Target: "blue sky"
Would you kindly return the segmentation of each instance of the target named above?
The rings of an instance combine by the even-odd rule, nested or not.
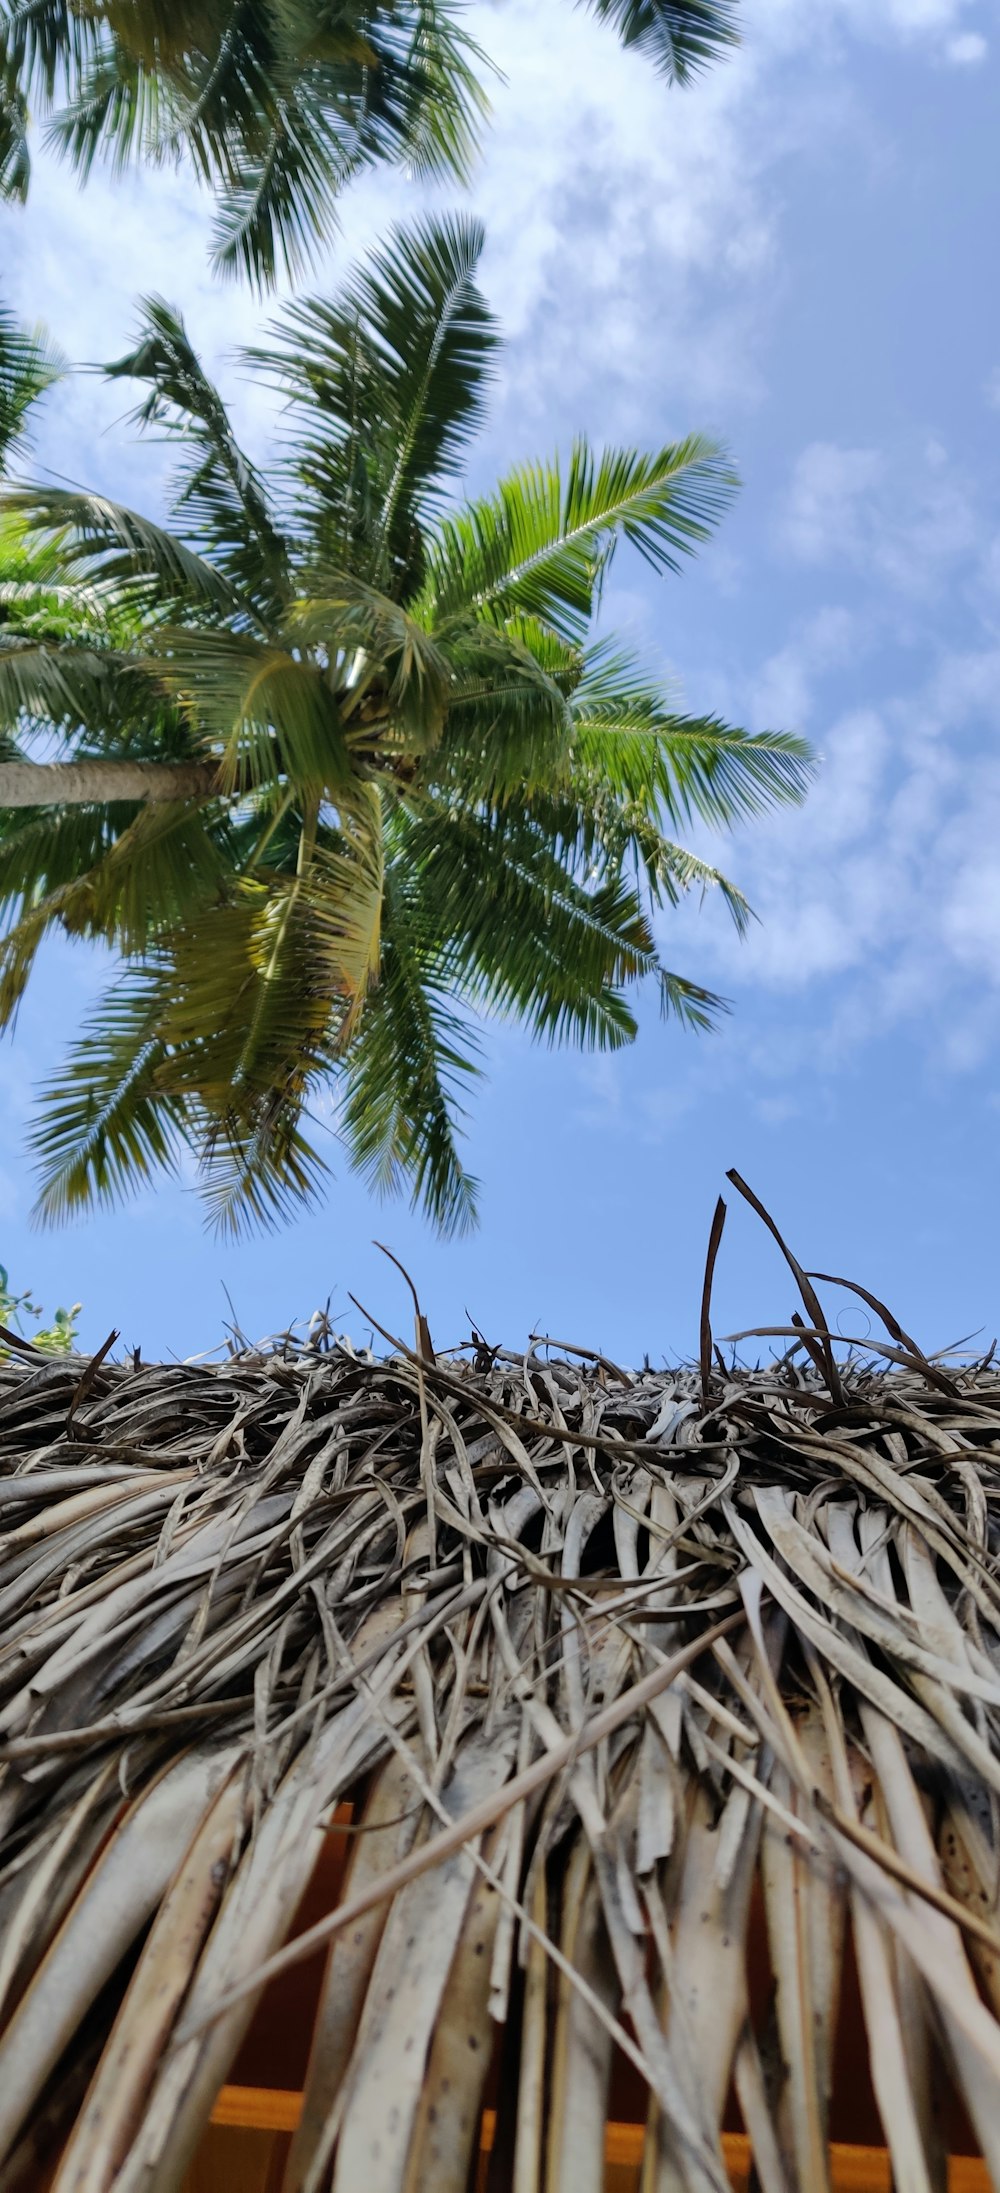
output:
[[[510,336],[496,403],[468,485],[574,434],[657,442],[696,426],[720,434],[737,454],[744,491],[713,545],[678,581],[656,582],[624,555],[617,564],[607,616],[699,708],[807,732],[822,761],[807,807],[728,841],[698,842],[746,888],[761,921],[740,945],[719,905],[688,906],[663,935],[670,962],[733,999],[721,1031],[695,1040],[659,1023],[651,1000],[634,1050],[611,1059],[537,1051],[503,1027],[489,1031],[484,1081],[469,1120],[468,1157],[482,1180],[482,1226],[473,1238],[444,1244],[402,1205],[374,1203],[334,1148],[327,1205],[280,1234],[223,1250],[206,1235],[189,1185],[164,1182],[126,1210],[35,1234],[23,1134],[31,1095],[101,971],[75,948],[54,948],[0,1062],[0,1260],[46,1304],[81,1297],[88,1344],[116,1326],[145,1352],[189,1354],[219,1340],[229,1292],[244,1330],[260,1336],[332,1299],[336,1322],[362,1333],[348,1290],[397,1332],[409,1314],[400,1281],[371,1243],[388,1242],[417,1279],[438,1345],[464,1337],[467,1310],[490,1338],[516,1344],[538,1329],[634,1360],[691,1352],[710,1214],[730,1164],[751,1180],[807,1263],[863,1280],[931,1347],[1000,1326],[996,1230],[1000,972],[1000,315],[993,241],[1000,229],[1000,6],[977,0],[745,0],[743,51],[686,94],[671,93],[600,26],[556,0],[503,0],[472,8],[475,29],[506,71],[472,197],[489,224],[485,284]],[[41,162],[28,212],[0,209],[3,289],[27,318],[43,317],[73,358],[97,360],[125,349],[136,294],[156,289],[180,305],[257,449],[271,425],[225,360],[262,317],[248,295],[211,284],[204,259],[209,210],[184,178],[95,179],[83,194],[62,169]],[[121,428],[122,393],[80,377],[49,403],[37,462],[120,495],[156,503],[160,458]],[[717,1329],[786,1318],[794,1291],[759,1223],[733,1199],[715,1293]],[[405,179],[380,177],[350,198],[341,241],[311,285],[329,287],[341,262],[424,199]]]

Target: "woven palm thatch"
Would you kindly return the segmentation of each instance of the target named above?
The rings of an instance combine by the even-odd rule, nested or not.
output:
[[[204,1366],[41,1361],[23,1349],[0,1366],[0,2189],[54,2182],[60,2193],[163,2193],[180,2185],[267,1977],[324,1938],[330,1946],[301,2118],[284,2177],[285,2193],[461,2193],[471,2183],[491,2057],[497,2117],[489,2183],[527,2193],[598,2193],[611,2059],[629,2058],[648,2088],[643,2193],[725,2193],[722,2121],[735,2093],[763,2193],[822,2193],[840,1977],[851,1945],[878,2108],[900,2193],[930,2193],[946,2183],[933,2066],[946,2065],[994,2184],[1000,2186],[1000,1582],[996,1561],[1000,1374],[928,1360],[894,1326],[881,1359],[836,1359],[809,1281],[807,1299],[790,1351],[764,1370],[727,1369],[704,1324],[699,1370],[637,1373],[554,1346],[436,1358],[420,1321],[417,1346],[381,1360],[334,1339]],[[355,1806],[343,1900],[317,1931],[286,1941],[326,1832],[346,1799]],[[750,2015],[747,1935],[762,1908],[773,1987],[763,2013]]]

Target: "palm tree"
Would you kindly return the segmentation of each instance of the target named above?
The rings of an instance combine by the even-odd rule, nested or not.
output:
[[[324,1167],[305,1126],[330,1101],[351,1158],[381,1188],[405,1183],[447,1227],[470,1221],[476,1192],[458,1154],[462,1094],[478,1070],[477,1014],[509,1014],[542,1040],[620,1047],[637,1033],[626,990],[647,977],[667,1011],[704,1026],[722,1002],[661,964],[654,917],[691,888],[718,887],[740,929],[749,913],[741,893],[673,836],[688,818],[725,826],[803,793],[808,755],[799,739],[676,714],[634,656],[594,632],[603,581],[623,540],[662,573],[705,539],[734,489],[725,456],[697,435],[649,453],[576,444],[568,463],[525,464],[464,506],[448,498],[488,392],[499,335],[475,279],[483,234],[465,218],[402,230],[349,280],[338,299],[296,302],[245,363],[283,399],[282,448],[269,484],[237,444],[226,408],[168,306],[147,300],[137,346],[108,371],[148,390],[136,416],[177,443],[173,532],[97,495],[45,486],[7,488],[0,509],[39,568],[0,644],[0,724],[9,736],[0,772],[0,892],[12,919],[0,956],[0,1023],[11,1022],[43,937],[54,928],[114,947],[123,963],[42,1103],[34,1138],[46,1218],[121,1192],[190,1148],[217,1224],[278,1217],[317,1187]]]
[[[30,180],[29,119],[32,109],[47,117],[49,137],[84,178],[100,153],[120,167],[138,158],[160,162],[185,158],[216,194],[213,260],[222,272],[244,271],[258,286],[271,286],[282,268],[294,275],[334,226],[336,201],[347,179],[378,160],[394,160],[425,173],[466,175],[486,102],[481,80],[487,59],[464,30],[457,0],[166,0],[0,0],[0,194],[23,200]],[[735,41],[735,0],[585,0],[627,44],[641,48],[668,77],[681,83]]]

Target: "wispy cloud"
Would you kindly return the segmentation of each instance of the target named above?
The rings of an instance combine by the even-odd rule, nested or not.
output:
[[[982,16],[984,10],[977,0],[827,0],[827,12],[835,18],[840,18],[856,35],[920,43],[932,50],[942,50],[952,41],[951,34],[970,17]]]
[[[948,452],[932,437],[893,464],[880,450],[814,442],[797,459],[780,520],[780,536],[790,552],[806,563],[847,566],[876,577],[901,594],[921,597],[938,588],[945,574],[985,550],[987,522],[978,488],[949,460]]]
[[[783,279],[781,170],[791,154],[807,161],[828,146],[851,141],[856,157],[867,157],[847,61],[855,37],[912,45],[931,57],[978,42],[976,0],[811,0],[747,0],[744,47],[688,95],[670,95],[643,57],[622,50],[609,27],[557,0],[540,10],[535,0],[476,0],[469,26],[504,72],[472,198],[489,223],[487,281],[511,337],[497,431],[571,429],[592,415],[597,387],[608,432],[624,431],[655,408],[676,426],[695,402],[701,422],[730,418],[760,399],[766,384],[768,343]],[[186,173],[138,173],[117,184],[98,168],[84,190],[67,169],[40,155],[28,212],[4,212],[5,282],[26,315],[44,314],[73,358],[104,360],[127,342],[135,295],[157,289],[184,307],[194,336],[213,368],[267,316],[245,290],[212,281],[206,257],[211,205]],[[111,427],[123,408],[121,392],[87,380],[65,390],[46,433],[46,461],[75,478],[95,465],[113,487],[138,473]],[[343,259],[409,211],[456,195],[380,174],[354,189],[344,204],[344,236],[314,277],[327,287]],[[263,428],[265,407],[237,387],[236,414]]]
[[[1000,652],[990,647],[968,654],[944,655],[926,684],[872,708],[853,710],[816,731],[821,767],[819,782],[804,812],[772,817],[726,855],[761,918],[743,945],[730,934],[718,911],[687,929],[683,947],[707,979],[738,987],[745,1006],[755,993],[800,993],[835,976],[838,1040],[860,1042],[894,1020],[920,1020],[929,1045],[937,1045],[944,1021],[956,1021],[987,990],[1000,1008],[1000,768],[991,746],[1000,725]]]
[[[734,1072],[753,1103],[810,1056],[837,1066],[893,1027],[914,1032],[935,1070],[964,1071],[979,1063],[1000,1030],[1000,636],[997,613],[1000,567],[987,472],[973,482],[935,440],[917,450],[810,444],[794,462],[772,539],[774,584],[780,588],[782,568],[801,566],[847,593],[792,621],[786,640],[724,702],[742,702],[752,727],[778,723],[808,731],[819,756],[819,777],[803,811],[777,813],[722,850],[723,864],[744,886],[760,920],[741,944],[718,906],[687,910],[662,939],[674,962],[739,999],[739,1016],[708,1067],[697,1058],[682,1078],[690,1100],[707,1073]],[[837,682],[871,697],[838,710],[830,699]]]
[[[982,34],[975,32],[963,32],[947,40],[944,47],[945,59],[954,66],[961,67],[977,67],[986,60],[989,51],[988,42]]]

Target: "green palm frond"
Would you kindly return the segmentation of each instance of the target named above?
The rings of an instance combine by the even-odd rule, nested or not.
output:
[[[59,811],[22,809],[4,820],[0,833],[0,899],[11,923],[0,945],[0,1028],[14,1020],[41,945],[52,930],[114,946],[127,956],[148,952],[179,925],[203,920],[229,874],[223,827],[203,810],[166,802],[149,807],[110,806]]]
[[[399,142],[408,171],[431,180],[469,182],[481,144],[483,124],[490,114],[490,99],[483,78],[498,80],[500,73],[482,47],[470,35],[461,13],[447,0],[418,0],[410,27],[402,26],[402,42],[390,16],[382,21],[398,56],[396,81],[382,58],[373,72],[370,117],[366,134],[368,161],[391,157],[394,140]]]
[[[8,728],[41,725],[67,739],[83,738],[120,752],[127,743],[130,729],[148,725],[165,704],[146,668],[131,658],[82,638],[38,637],[38,624],[67,621],[44,593],[40,604],[36,597],[26,616],[17,617],[17,601],[11,604],[11,621],[20,624],[21,630],[0,629],[0,724]],[[73,621],[81,623],[78,600]]]
[[[651,908],[677,908],[689,892],[719,893],[740,935],[744,936],[754,915],[743,893],[721,870],[665,834],[655,796],[623,800],[613,794],[600,776],[589,770],[583,775],[575,771],[566,790],[544,788],[523,800],[520,818],[557,848],[568,872],[587,877],[592,886],[630,873],[648,897]],[[503,810],[507,821],[519,810],[510,799]]]
[[[685,85],[710,62],[725,57],[739,42],[736,0],[582,0],[585,5],[603,20],[613,24],[624,47],[634,47],[650,58],[667,80]]]
[[[0,576],[0,617],[15,627],[18,639],[28,638],[52,641],[82,629],[93,635],[95,628],[107,630],[113,603],[105,589],[44,576],[43,567],[52,548],[49,543],[36,558],[18,557],[18,576]],[[11,573],[11,563],[5,555],[4,528],[0,523],[0,573]],[[28,576],[32,562],[36,564],[38,575]]]
[[[386,954],[379,990],[365,1019],[345,1071],[340,1131],[355,1170],[378,1196],[407,1196],[411,1209],[422,1209],[445,1235],[462,1235],[476,1226],[478,1211],[478,1182],[461,1158],[460,1141],[464,1111],[454,1091],[461,1078],[479,1073],[468,1023],[445,1003],[445,995],[393,948]],[[419,1042],[419,1060],[412,1046]]]
[[[713,717],[693,718],[665,709],[662,690],[628,652],[600,643],[583,655],[580,676],[569,701],[574,724],[574,750],[578,769],[605,785],[618,799],[649,806],[652,801],[672,824],[698,817],[715,828],[733,828],[775,805],[800,802],[814,774],[808,743],[794,734],[771,731],[750,733]]]
[[[269,12],[272,34],[265,60],[260,44],[248,67],[248,31],[234,39],[176,125],[206,176],[225,174],[214,235],[213,262],[224,275],[243,271],[257,289],[270,289],[281,272],[295,281],[336,231],[338,199],[349,179],[373,164],[403,160],[412,172],[467,179],[487,102],[479,77],[486,58],[461,25],[455,10],[434,0],[411,0],[358,12],[353,21],[343,10],[318,25],[318,8],[301,9],[276,0]],[[224,166],[219,157],[223,140],[231,150]]]
[[[68,92],[107,44],[107,30],[100,24],[100,7],[77,8],[71,0],[0,0],[0,64],[10,80],[20,80],[26,90],[29,86],[44,108],[50,105],[59,92]]]
[[[63,915],[63,927],[115,944],[126,956],[148,951],[159,939],[172,934],[177,924],[203,918],[228,882],[231,871],[223,827],[211,809],[165,802],[135,810],[123,828],[120,823],[104,857],[89,873],[86,905]],[[116,812],[109,809],[109,829]]]
[[[222,1121],[211,1115],[199,1122],[199,1193],[215,1236],[236,1240],[252,1229],[270,1230],[297,1217],[318,1198],[326,1183],[328,1168],[303,1131],[301,1106],[263,1103],[249,1119],[232,1110]]]
[[[396,446],[380,503],[374,547],[377,569],[392,552],[400,531],[425,515],[436,483],[454,474],[481,419],[498,339],[496,325],[475,280],[486,237],[481,223],[471,218],[427,222],[404,237],[399,232],[349,291],[345,303],[379,356],[382,372],[381,400],[391,389],[391,401],[384,404],[386,423],[395,420]]]
[[[120,41],[110,42],[105,38],[96,48],[92,59],[75,71],[65,105],[52,116],[45,133],[47,146],[70,162],[77,175],[86,182],[96,161],[106,161],[116,178],[146,158],[155,163],[160,157],[165,86],[158,68],[147,66]]]
[[[226,791],[254,790],[290,777],[300,786],[333,796],[347,787],[352,775],[336,697],[321,666],[239,630],[165,627],[156,636],[156,654],[150,659],[165,689],[183,708],[206,748],[220,754],[220,782]]]
[[[333,1067],[340,1021],[355,1005],[345,992],[360,953],[349,923],[354,907],[342,906],[339,956],[334,954],[332,910],[328,910],[319,937],[310,898],[296,875],[243,885],[237,898],[211,911],[193,927],[176,931],[171,941],[167,990],[156,1021],[167,1048],[156,1072],[157,1091],[179,1103],[198,1124],[202,1193],[215,1230],[235,1235],[247,1224],[273,1224],[316,1191],[325,1168],[302,1132],[302,1116],[310,1094]]]
[[[24,95],[17,88],[0,82],[0,200],[24,204],[27,200],[31,176],[31,159],[28,141],[28,106]]]
[[[47,908],[67,931],[116,944],[126,955],[142,950],[179,920],[188,919],[220,891],[229,873],[224,824],[203,809],[165,802],[149,806],[79,807],[63,811],[22,809],[5,819],[0,834],[0,905],[34,919]]]
[[[512,614],[533,616],[568,638],[580,639],[587,630],[604,577],[620,539],[626,539],[656,571],[677,571],[681,558],[706,540],[736,491],[736,475],[723,450],[700,435],[652,453],[611,449],[598,456],[582,438],[576,443],[565,477],[559,464],[525,466],[508,475],[497,491],[443,522],[428,549],[428,572],[422,603],[431,626],[440,627],[451,615],[471,611],[500,620]]]
[[[42,1091],[30,1143],[40,1180],[35,1216],[58,1223],[97,1201],[119,1203],[134,1195],[155,1171],[174,1170],[190,1133],[183,1106],[173,1095],[157,1092],[154,1080],[164,1052],[155,1030],[161,1003],[161,976],[156,969],[126,969],[86,1017],[83,1034],[71,1048],[59,1075]]]
[[[305,921],[296,875],[243,881],[237,893],[190,926],[175,929],[169,945],[169,993],[159,1023],[171,1051],[162,1073],[165,1087],[196,1099],[220,1120],[293,1081],[301,1087],[328,1062],[327,1033],[331,1010],[329,991],[304,944]]]
[[[6,1030],[14,1024],[38,955],[49,932],[60,920],[64,908],[70,904],[77,884],[70,882],[52,891],[41,901],[32,899],[0,942],[0,1030]]]
[[[27,438],[30,415],[43,394],[65,371],[64,361],[43,330],[23,328],[8,308],[0,304],[0,470],[8,467],[12,459],[22,451]],[[3,178],[10,173],[11,150],[5,147],[5,114],[4,95],[0,89],[0,196],[4,195]]]
[[[337,701],[347,740],[355,749],[373,745],[388,751],[425,752],[436,744],[446,718],[452,680],[450,661],[416,618],[390,597],[347,572],[309,574],[323,579],[327,592],[293,603],[283,623],[288,645],[312,648],[320,657]]]
[[[44,534],[28,532],[19,519],[0,508],[0,624],[6,626],[9,638],[56,642],[75,638],[85,646],[116,647],[120,652],[135,648],[144,629],[137,601],[113,582],[89,581],[66,568],[67,534],[58,530]]]
[[[109,585],[133,582],[152,605],[205,605],[224,615],[251,615],[251,606],[215,565],[192,551],[182,539],[147,518],[107,498],[77,490],[37,485],[4,490],[3,509],[20,520],[29,536],[64,536],[63,567],[66,572],[80,571]]]
[[[574,730],[569,698],[580,676],[580,654],[527,618],[511,619],[502,627],[470,617],[465,626],[454,625],[448,633],[448,654],[454,676],[445,730],[433,763],[435,791],[456,790],[466,804],[480,799],[492,806],[509,798],[570,782]]]
[[[393,848],[392,872],[406,874],[406,901],[442,983],[448,982],[479,1010],[516,1018],[537,1039],[553,1042],[573,1041],[588,1047],[617,1048],[635,1038],[636,1021],[624,995],[624,986],[658,970],[657,954],[649,922],[635,887],[618,873],[589,889],[569,860],[561,860],[546,826],[506,809],[492,814],[476,811],[433,813],[400,820]]]
[[[127,829],[135,811],[81,806],[70,810],[48,808],[20,810],[4,814],[0,831],[0,906],[5,920],[16,920],[26,907],[40,902],[90,871],[102,859],[115,839],[116,828]]]
[[[287,545],[274,525],[260,476],[237,442],[224,402],[203,369],[189,341],[182,317],[159,297],[142,300],[138,342],[130,352],[104,370],[109,379],[133,379],[148,385],[149,394],[132,415],[141,427],[155,426],[182,449],[181,467],[173,485],[174,510],[195,545],[256,608],[271,609],[288,594]]]
[[[660,994],[661,1015],[666,1020],[675,1019],[688,1030],[694,1033],[706,1032],[715,1028],[720,1016],[728,1013],[731,1008],[727,999],[660,966],[657,976]]]
[[[211,253],[214,270],[227,277],[243,274],[257,291],[271,291],[282,276],[294,283],[307,270],[319,243],[328,242],[336,230],[338,200],[347,182],[364,163],[356,132],[333,113],[334,129],[326,126],[330,109],[304,86],[274,103],[273,120],[265,149],[256,158],[248,147],[240,163],[238,179],[218,194]]]
[[[135,160],[186,157],[217,197],[213,261],[222,273],[243,272],[257,288],[271,287],[282,272],[295,278],[335,230],[338,194],[354,174],[376,163],[405,161],[413,171],[464,178],[469,170],[486,101],[480,77],[488,64],[453,8],[439,0],[402,0],[351,9],[269,0],[243,9],[209,0],[199,7],[148,0],[93,0],[83,15],[63,0],[0,0],[0,76],[11,104],[9,169],[22,194],[26,184],[23,117],[26,100],[55,108],[47,136],[85,178],[100,155],[119,170]]]
[[[381,1194],[397,1194],[408,1188],[413,1206],[423,1205],[443,1231],[463,1233],[475,1222],[478,1184],[462,1163],[459,1146],[464,1109],[460,1095],[479,1073],[477,1035],[459,1008],[425,930],[420,894],[414,891],[412,874],[402,862],[387,867],[383,899],[380,980],[368,1003],[343,1069],[339,1128],[355,1168]]]
[[[637,830],[632,841],[643,863],[652,897],[657,907],[666,904],[675,908],[687,894],[697,891],[703,899],[706,894],[718,892],[739,935],[745,936],[754,916],[744,893],[716,866],[657,833],[644,843],[642,834]]]
[[[292,304],[276,324],[272,345],[247,354],[289,396],[300,435],[295,462],[323,553],[354,551],[355,568],[375,584],[396,592],[419,583],[420,569],[413,570],[416,538],[437,504],[443,484],[457,471],[482,413],[498,340],[497,327],[475,280],[484,241],[482,224],[470,218],[435,219],[394,234],[346,285],[335,306],[312,300]],[[358,559],[364,542],[369,569]]]
[[[336,1061],[352,1045],[380,965],[383,882],[381,818],[377,793],[363,787],[354,820],[333,838],[328,832],[304,850],[296,874],[278,888],[246,895],[249,918],[242,924],[243,907],[226,910],[217,960],[223,979],[204,982],[203,955],[196,949],[188,965],[181,953],[173,962],[174,1002],[163,1018],[173,1053],[160,1075],[165,1085],[181,1091],[203,1122],[199,1188],[215,1232],[236,1237],[249,1225],[274,1225],[319,1193],[327,1168],[303,1131],[310,1097]],[[232,985],[242,987],[232,1012]]]
[[[735,828],[778,805],[799,804],[805,796],[816,770],[808,743],[797,734],[769,730],[751,733],[716,718],[674,716],[663,721],[655,737],[659,767],[656,782],[667,813],[683,820],[695,815],[717,828]],[[609,748],[615,732],[589,723],[580,727],[580,747],[597,766],[613,771]]]
[[[251,1110],[258,1101],[276,1094],[297,1102],[349,1039],[378,970],[383,873],[380,807],[374,789],[361,787],[354,817],[336,833],[319,834],[304,817],[297,866],[290,873],[246,876],[230,899],[205,910],[194,924],[174,927],[170,940],[170,996],[159,1023],[172,1052],[163,1083],[188,1094],[219,1115]]]
[[[337,1015],[336,1044],[345,1053],[358,1028],[367,999],[378,982],[381,962],[381,930],[385,872],[385,849],[381,798],[374,784],[359,786],[353,815],[343,814],[336,839],[328,833],[313,846],[301,873],[300,888],[312,933],[312,950],[325,972]]]

